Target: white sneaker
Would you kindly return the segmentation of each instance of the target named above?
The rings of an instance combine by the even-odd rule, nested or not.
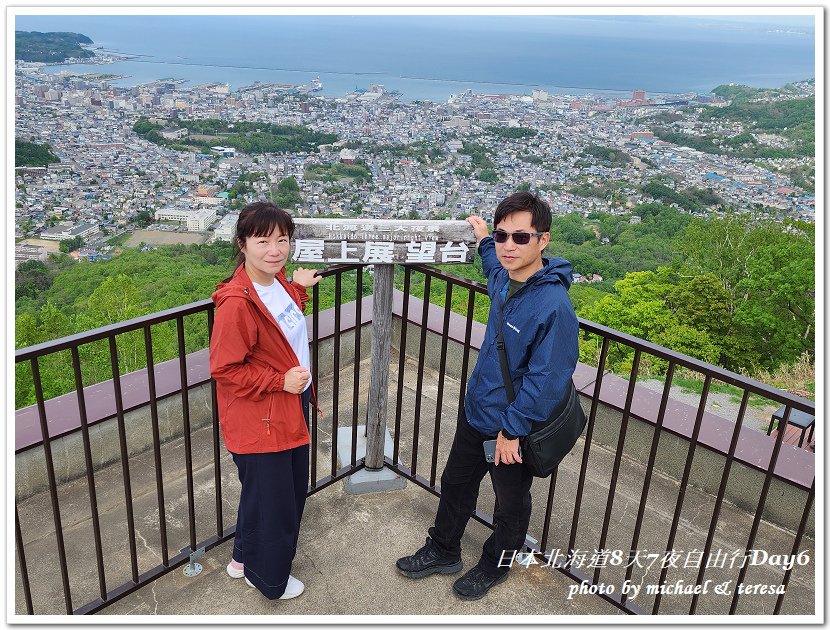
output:
[[[284,594],[277,599],[284,600],[292,599],[297,597],[304,592],[304,584],[292,576],[290,574],[288,580]],[[246,576],[245,581],[249,587],[255,587]]]
[[[238,569],[233,566],[232,563],[229,563],[226,568],[227,572],[230,577],[235,579],[244,577],[244,569]]]
[[[304,592],[304,584],[293,576],[289,575],[285,591],[279,599],[284,600],[295,598]]]

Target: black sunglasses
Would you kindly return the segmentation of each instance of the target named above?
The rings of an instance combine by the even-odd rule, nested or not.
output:
[[[531,237],[539,237],[545,233],[543,232],[509,232],[497,229],[493,231],[492,235],[496,243],[505,243],[509,237],[512,237],[514,243],[518,245],[525,245],[529,243]]]

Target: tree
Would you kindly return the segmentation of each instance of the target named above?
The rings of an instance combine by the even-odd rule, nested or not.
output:
[[[499,180],[497,172],[493,169],[486,168],[480,171],[477,177],[478,180],[483,181],[489,183],[497,183]]]
[[[293,208],[298,204],[302,204],[303,200],[300,194],[300,186],[292,175],[281,180],[277,186],[277,192],[273,200],[280,208]]]
[[[281,180],[278,185],[278,190],[282,193],[286,193],[293,192],[295,193],[300,191],[300,187],[297,181],[292,175]]]
[[[130,218],[130,222],[134,223],[141,228],[145,228],[154,222],[153,214],[146,210],[142,210],[137,212],[134,216]]]
[[[687,320],[682,309],[673,310],[668,299],[670,295],[674,297],[676,307],[679,296],[676,284],[685,282],[669,268],[665,267],[653,272],[636,272],[627,274],[625,278],[615,283],[616,294],[605,297],[585,309],[581,316],[596,322],[711,363],[717,363],[720,357],[720,347],[716,338],[707,330],[695,327],[692,319]],[[624,372],[631,368],[634,352],[632,348],[619,344],[612,344],[608,357],[608,365],[612,370]],[[643,353],[640,371],[645,374],[660,374],[665,370],[667,362]],[[595,362],[598,345],[587,343],[582,350],[584,360]]]
[[[583,226],[583,222],[581,216],[577,213],[570,213],[564,217],[557,217],[553,222],[551,226],[551,231],[556,233],[556,239],[579,246],[587,240],[594,238],[594,233],[590,230],[586,230]]]
[[[784,363],[792,363],[805,351],[814,354],[815,302],[815,262],[814,225],[789,220],[782,225],[770,220],[761,220],[748,215],[731,215],[722,219],[694,220],[677,241],[677,248],[684,262],[685,273],[694,274],[709,273],[717,277],[728,297],[730,324],[750,338],[757,349],[755,364],[748,365],[738,357],[732,357],[750,370],[759,367],[773,369]],[[736,345],[736,352],[747,346],[745,341]]]
[[[121,274],[106,278],[93,292],[88,301],[93,307],[93,318],[98,321],[98,325],[114,324],[139,315],[140,294],[134,282],[127,275]]]
[[[53,278],[46,264],[41,261],[35,260],[29,260],[20,264],[15,273],[15,296],[16,300],[26,297],[35,298],[45,291],[51,286]]]
[[[52,151],[50,145],[23,141],[15,138],[15,166],[47,166],[51,163],[57,163],[61,161]]]
[[[59,246],[59,250],[64,253],[68,253],[80,249],[84,245],[84,241],[82,237],[76,235],[76,237],[61,240]]]

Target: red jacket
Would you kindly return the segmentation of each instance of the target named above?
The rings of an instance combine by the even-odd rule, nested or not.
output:
[[[285,373],[291,368],[299,365],[299,361],[281,329],[258,295],[244,267],[240,265],[230,280],[219,285],[212,296],[216,310],[210,346],[210,368],[217,385],[217,397],[220,425],[226,447],[231,453],[241,454],[283,451],[307,444],[310,440],[301,405],[300,396],[283,390]],[[276,277],[302,311],[309,298],[304,286],[288,282],[283,268]]]

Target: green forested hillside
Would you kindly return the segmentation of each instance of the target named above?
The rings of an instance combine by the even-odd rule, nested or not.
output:
[[[51,147],[47,144],[39,144],[25,141],[15,138],[15,166],[47,166],[51,163],[57,163],[61,160],[52,153]]]
[[[805,352],[813,357],[815,350],[815,238],[813,224],[794,222],[783,225],[770,221],[753,221],[744,215],[722,219],[692,220],[675,242],[676,260],[653,271],[633,272],[615,284],[615,291],[581,312],[583,317],[729,369],[753,374],[796,362]],[[628,369],[634,351],[617,346],[608,360],[612,369]],[[645,371],[659,372],[666,367],[658,362],[644,365]],[[586,360],[598,351],[584,343],[581,349]]]
[[[93,57],[93,52],[82,48],[79,44],[93,44],[92,40],[86,36],[81,34],[68,32],[51,32],[47,33],[37,32],[15,31],[15,59],[24,61],[39,62],[61,62],[70,57],[80,58]]]
[[[210,139],[196,138],[188,136],[174,141],[164,139],[159,133],[165,126],[152,123],[145,117],[140,117],[133,127],[134,132],[157,144],[166,145],[177,150],[207,149],[218,144],[233,147],[248,154],[255,154],[267,152],[317,152],[319,145],[335,142],[338,137],[334,134],[313,131],[303,126],[281,125],[268,123],[245,121],[237,121],[233,123],[217,119],[195,119],[191,120],[173,119],[168,121],[170,126],[186,128],[190,134],[209,136]]]
[[[691,220],[690,216],[668,206],[654,203],[638,205],[630,216],[624,216],[596,213],[590,214],[586,224],[576,212],[561,218],[555,216],[551,228],[551,240],[547,250],[549,254],[565,258],[571,262],[575,272],[585,275],[598,274],[604,277],[599,287],[608,291],[613,291],[613,283],[633,271],[656,270],[658,266],[670,264],[673,259],[673,241]],[[641,216],[641,222],[637,224],[630,223],[631,216]],[[609,243],[602,243],[606,237]]]
[[[726,107],[708,109],[701,115],[701,119],[739,121],[745,124],[748,128],[761,132],[780,134],[796,143],[796,153],[811,157],[815,152],[815,97],[808,97],[799,99],[753,102],[736,102]]]
[[[815,312],[814,225],[800,223],[779,224],[743,216],[697,220],[661,204],[645,204],[634,209],[642,222],[631,225],[629,217],[594,214],[585,222],[577,215],[555,218],[548,254],[568,258],[578,273],[604,275],[603,283],[574,285],[569,292],[579,316],[727,368],[752,374],[795,362],[805,353],[815,355]],[[106,262],[74,263],[68,256],[24,263],[17,271],[15,343],[18,348],[208,298],[216,284],[232,272],[231,249],[228,244],[161,247],[148,253],[130,249]],[[67,352],[40,360],[46,397],[52,397],[75,388]],[[102,342],[82,347],[85,384],[111,379],[108,349]],[[119,360],[122,373],[145,367],[145,350],[141,331],[119,336]],[[162,361],[177,355],[175,324],[153,326],[153,360]],[[196,314],[185,319],[186,347],[189,352],[207,346],[206,316]],[[17,371],[15,396],[18,407],[35,402],[29,367],[21,366]],[[443,271],[485,283],[478,257],[473,264],[445,266]],[[609,368],[623,373],[630,365],[633,352],[615,344],[609,357]],[[320,285],[320,309],[334,305],[335,278],[326,278]],[[581,343],[582,360],[593,363],[599,350],[597,340],[585,337]],[[430,302],[444,304],[446,284],[433,279],[430,284]],[[355,298],[355,271],[341,281],[344,303]],[[456,288],[452,295],[454,311],[467,313],[467,293]],[[476,296],[474,319],[486,322],[488,306],[485,296]],[[425,284],[423,275],[414,273],[409,293],[422,298]],[[644,373],[660,373],[666,365],[649,359],[641,368]],[[372,276],[364,271],[363,295],[372,292]],[[397,267],[395,284],[403,290],[404,268]]]
[[[218,243],[209,245],[173,245],[146,252],[129,249],[110,260],[97,263],[76,263],[64,255],[45,264],[38,261],[23,263],[16,273],[16,308],[15,337],[16,349],[208,298],[218,282],[232,274],[231,247],[227,244]],[[68,353],[64,352],[41,359],[40,366],[46,398],[72,391],[74,384]],[[89,384],[112,378],[107,344],[102,342],[83,346],[81,351],[85,384]],[[121,373],[125,373],[147,366],[142,332],[120,335],[118,343]],[[175,323],[152,326],[154,361],[164,361],[177,355]],[[203,314],[185,318],[186,351],[207,347],[207,320]],[[18,407],[35,402],[29,365],[17,367],[15,398]],[[321,309],[334,305],[334,279],[326,279],[321,285]],[[344,281],[344,300],[354,300],[355,281]],[[366,294],[371,292],[371,280],[367,280]],[[289,275],[294,266],[288,265]]]

